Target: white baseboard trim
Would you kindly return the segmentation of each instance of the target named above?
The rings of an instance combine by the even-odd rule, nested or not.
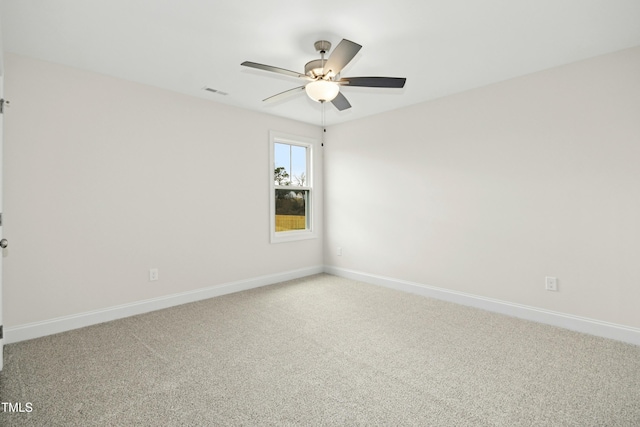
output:
[[[54,334],[92,325],[118,319],[184,304],[269,285],[324,272],[323,266],[317,266],[248,279],[150,299],[62,317],[16,326],[6,327],[4,333],[4,345]]]
[[[553,311],[465,293],[387,277],[380,276],[331,266],[325,266],[324,271],[325,273],[360,281],[450,302],[546,324],[588,334],[625,342],[636,345],[640,345],[640,329],[632,327]]]

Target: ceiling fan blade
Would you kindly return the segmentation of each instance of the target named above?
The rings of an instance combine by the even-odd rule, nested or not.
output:
[[[407,78],[386,77],[352,77],[350,78],[341,78],[337,83],[344,84],[350,86],[368,87],[389,88],[403,88]]]
[[[334,106],[339,110],[342,111],[346,109],[351,108],[351,105],[344,95],[340,92],[339,92],[337,96],[331,101]]]
[[[343,39],[336,47],[331,54],[324,67],[325,74],[329,73],[333,76],[339,74],[344,67],[352,60],[362,47],[362,46],[346,39]]]
[[[301,78],[310,79],[306,75],[293,71],[285,69],[258,63],[246,61],[240,64],[243,66],[259,69],[286,75],[294,77]]]
[[[294,95],[298,93],[304,92],[305,88],[305,86],[300,86],[274,95],[264,99],[263,101],[266,101],[271,102],[281,100],[289,97]]]

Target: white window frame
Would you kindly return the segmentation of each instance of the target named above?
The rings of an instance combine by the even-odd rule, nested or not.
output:
[[[315,209],[313,183],[314,178],[313,169],[313,148],[317,142],[315,139],[293,135],[275,131],[269,131],[269,150],[270,154],[269,159],[269,189],[270,211],[269,219],[270,221],[270,239],[271,243],[277,243],[317,238],[315,223]],[[275,189],[291,189],[293,188],[308,191],[308,197],[306,203],[306,216],[307,228],[304,230],[296,230],[276,232],[275,223]],[[300,146],[306,148],[307,186],[277,186],[274,179],[275,161],[275,144],[278,143]]]

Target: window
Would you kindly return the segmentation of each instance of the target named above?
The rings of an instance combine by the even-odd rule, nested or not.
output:
[[[271,243],[312,238],[316,237],[313,225],[312,150],[314,140],[275,132],[270,132],[270,191],[271,207],[270,211]]]

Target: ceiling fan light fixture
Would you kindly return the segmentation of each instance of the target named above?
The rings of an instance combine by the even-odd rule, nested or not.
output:
[[[305,84],[279,93],[263,100],[268,101],[280,100],[299,93],[304,89],[307,94],[312,100],[322,103],[329,101],[339,112],[351,108],[351,105],[340,89],[342,85],[353,87],[392,88],[403,88],[407,78],[387,77],[340,77],[345,66],[349,64],[359,52],[362,46],[347,39],[342,39],[325,61],[325,56],[331,47],[331,43],[323,40],[318,41],[313,45],[322,58],[309,61],[305,66],[304,75],[298,72],[244,60],[240,65],[305,80]]]
[[[339,91],[339,85],[334,82],[320,79],[309,83],[305,86],[305,90],[308,96],[313,100],[317,102],[329,102],[333,100],[338,95]]]

